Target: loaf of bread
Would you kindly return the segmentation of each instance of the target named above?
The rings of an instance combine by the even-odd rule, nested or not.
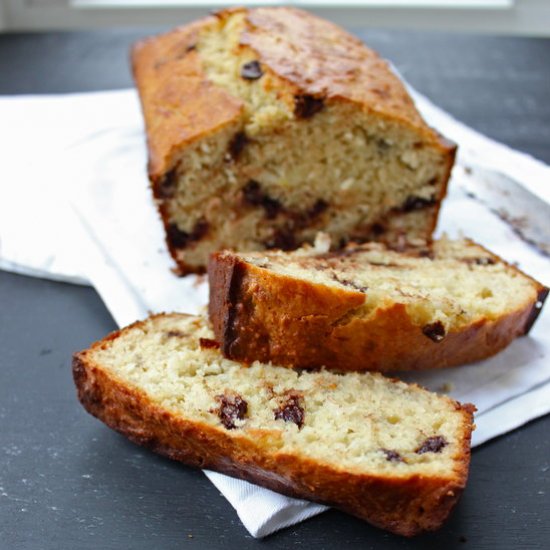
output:
[[[166,230],[167,244],[182,273],[203,272],[210,252],[223,249],[239,250],[294,249],[304,242],[311,242],[319,229],[329,233],[336,248],[348,241],[382,240],[397,242],[431,238],[454,158],[455,147],[430,128],[420,116],[401,82],[376,53],[335,25],[300,10],[288,8],[238,9],[225,10],[199,21],[138,43],[132,53],[133,70],[146,125],[149,159],[148,170],[154,195]]]
[[[222,356],[207,324],[199,317],[173,314],[156,316],[115,333],[74,356],[73,371],[80,401],[89,412],[131,440],[165,456],[198,467],[212,469],[259,484],[285,494],[330,504],[390,531],[407,536],[438,528],[453,508],[465,485],[469,466],[473,405],[462,405],[446,397],[373,373],[299,372],[256,362],[247,368]]]
[[[391,371],[430,369],[460,365],[489,357],[505,347],[516,337],[527,333],[538,315],[548,292],[547,288],[470,240],[453,241],[442,239],[429,248],[412,248],[398,253],[379,243],[354,245],[338,252],[327,252],[328,248],[311,247],[292,252],[233,253],[221,252],[213,255],[209,268],[210,296],[209,314],[223,353],[228,357],[243,361],[257,360],[302,368],[321,365],[341,371],[362,370]]]

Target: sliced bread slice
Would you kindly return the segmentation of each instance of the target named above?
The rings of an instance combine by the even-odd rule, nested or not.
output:
[[[473,405],[462,405],[450,399],[375,373],[337,374],[325,371],[303,372],[257,363],[247,368],[222,356],[205,319],[173,313],[156,316],[114,333],[74,357],[73,371],[80,401],[86,410],[136,443],[192,466],[212,469],[259,484],[288,495],[328,503],[390,531],[409,536],[438,528],[452,510],[465,485],[469,466]]]
[[[260,253],[241,253],[223,252],[213,255],[209,266],[210,294],[209,312],[216,336],[226,357],[244,361],[257,360],[303,368],[322,365],[335,370],[366,370],[389,371],[431,369],[468,363],[489,357],[505,347],[515,338],[528,332],[540,311],[549,290],[542,285],[480,246],[467,239],[455,241],[442,239],[430,248],[409,248],[404,251],[395,251],[382,244],[370,243],[335,252],[309,247],[290,253],[275,251]]]

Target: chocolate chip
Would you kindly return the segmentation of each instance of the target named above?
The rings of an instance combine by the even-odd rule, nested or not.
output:
[[[346,247],[350,241],[350,238],[346,236],[347,237],[341,237],[338,242],[337,244],[337,248],[342,249]]]
[[[418,252],[418,256],[421,257],[427,258],[431,260],[433,260],[435,257],[433,250],[429,249],[420,249]]]
[[[174,168],[166,173],[159,182],[156,187],[156,192],[157,198],[171,198],[175,195],[177,184],[177,170],[178,169]]]
[[[179,229],[179,227],[174,222],[168,226],[167,231],[167,239],[171,246],[175,248],[185,248],[189,241],[189,233]]]
[[[435,176],[428,180],[427,185],[432,186],[436,185],[437,181],[438,183],[438,178],[439,177]]]
[[[329,206],[327,202],[322,199],[318,199],[311,208],[306,211],[289,210],[285,210],[289,220],[289,227],[296,231],[306,228],[312,224]]]
[[[402,212],[409,212],[419,210],[435,205],[435,197],[431,197],[428,199],[420,197],[414,196],[408,196],[405,202],[401,208]]]
[[[274,219],[282,209],[282,207],[279,201],[270,197],[270,196],[262,191],[259,183],[251,179],[243,188],[243,193],[245,201],[249,204],[256,206],[260,206],[264,208],[267,219]]]
[[[199,338],[199,342],[201,349],[216,349],[220,347],[220,343],[212,339],[206,338]]]
[[[326,201],[322,199],[318,199],[313,206],[308,212],[308,217],[312,219],[317,217],[327,210],[327,209],[329,205]]]
[[[319,112],[324,108],[324,99],[313,96],[312,95],[302,94],[294,97],[295,108],[294,110],[295,116],[299,118],[306,119],[310,118]]]
[[[229,155],[232,160],[237,160],[245,146],[249,140],[244,132],[238,132],[233,138],[229,144],[228,149]]]
[[[283,214],[286,216],[285,225],[274,229],[273,236],[270,240],[264,242],[265,248],[272,249],[291,250],[296,248],[297,244],[295,236],[296,232],[307,227],[323,213],[327,210],[329,206],[328,202],[322,199],[318,199],[311,208],[304,212],[288,209],[283,206],[278,200],[269,196],[266,192],[262,190],[260,183],[254,180],[250,180],[242,189],[243,201],[247,204],[254,206],[259,206],[263,208],[267,219],[272,220]]]
[[[201,239],[205,236],[209,229],[209,224],[203,217],[197,221],[189,237],[191,241],[197,241]]]
[[[376,141],[377,148],[380,153],[385,153],[391,148],[391,144],[389,143],[385,140],[381,138]]]
[[[261,191],[260,184],[254,180],[250,180],[243,188],[243,192],[244,196],[246,202],[253,205],[260,205],[262,201],[263,197],[263,193]]]
[[[253,60],[244,64],[241,68],[241,77],[247,80],[257,80],[263,76],[263,72],[260,64],[257,60]]]
[[[403,459],[399,453],[393,450],[385,449],[381,449],[385,455],[387,460],[391,462],[403,462]]]
[[[167,240],[173,248],[185,248],[192,242],[198,241],[204,237],[208,231],[209,225],[207,221],[201,218],[196,223],[191,233],[179,229],[179,227],[174,223],[170,224],[167,229]]]
[[[492,258],[488,257],[478,257],[480,258],[467,259],[468,263],[473,263],[476,265],[484,266],[489,265],[493,265],[497,262]]]
[[[338,274],[332,273],[332,278],[336,281],[345,286],[351,287],[352,288],[361,292],[367,292],[368,288],[368,286],[363,286],[351,280],[342,278],[337,275]]]
[[[237,394],[225,394],[216,396],[216,399],[220,405],[216,411],[222,423],[228,430],[236,428],[235,421],[244,419],[244,418],[248,411],[248,404],[242,397]]]
[[[168,337],[173,338],[182,338],[187,336],[187,334],[181,331],[177,330],[171,330],[166,333],[167,338]]]
[[[287,396],[285,401],[281,404],[279,408],[274,410],[274,415],[275,419],[281,419],[287,422],[293,422],[300,428],[303,426],[305,414],[302,404],[301,397],[297,394],[292,393]]]
[[[384,226],[380,223],[375,223],[370,227],[371,232],[375,237],[384,234],[386,230]]]
[[[291,228],[287,227],[284,227],[276,229],[275,228],[272,238],[264,243],[267,249],[279,249],[285,251],[293,250],[297,248],[298,244]]]
[[[430,436],[414,451],[418,454],[423,454],[429,452],[438,453],[448,444],[446,440],[443,436]]]
[[[276,218],[278,214],[281,209],[281,205],[278,200],[272,198],[266,195],[265,195],[262,201],[261,205],[264,209],[266,214],[267,219],[272,219]]]
[[[446,334],[444,325],[441,321],[437,321],[430,324],[425,325],[422,329],[423,334],[429,338],[433,341],[437,343],[441,342],[444,338]]]

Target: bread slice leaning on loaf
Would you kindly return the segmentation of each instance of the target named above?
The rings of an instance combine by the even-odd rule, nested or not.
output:
[[[375,240],[430,239],[454,159],[455,147],[424,123],[402,83],[374,51],[336,25],[295,8],[272,8],[230,9],[136,44],[132,53],[133,70],[145,121],[149,156],[148,173],[164,224],[168,246],[182,273],[205,271],[209,253],[226,248],[237,250],[294,249],[304,242],[312,242],[319,229],[331,234],[335,247],[349,240]]]
[[[205,320],[197,317],[173,314],[156,316],[116,332],[74,356],[73,371],[79,398],[86,410],[134,442],[189,465],[223,472],[289,495],[330,504],[389,531],[408,536],[438,528],[447,517],[465,487],[469,465],[473,407],[375,373],[300,372],[259,363],[247,367],[223,357]]]
[[[210,297],[209,312],[216,337],[225,356],[242,361],[258,360],[302,368],[321,365],[341,371],[375,370],[379,371],[420,370],[454,366],[484,359],[503,349],[515,338],[528,332],[542,308],[548,289],[472,241],[442,239],[429,248],[412,248],[399,252],[376,243],[353,246],[336,253],[309,247],[292,253],[277,252],[245,253],[220,252],[212,256],[209,268]]]

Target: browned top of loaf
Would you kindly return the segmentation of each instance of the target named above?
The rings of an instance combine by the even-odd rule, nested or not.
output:
[[[424,122],[402,84],[376,52],[368,48],[358,39],[334,24],[294,8],[279,7],[253,9],[237,8],[223,11],[165,34],[147,39],[135,45],[132,52],[133,72],[141,98],[148,136],[150,176],[155,179],[171,168],[174,155],[180,148],[215,131],[238,118],[243,107],[242,102],[208,80],[202,68],[199,54],[194,48],[201,30],[220,19],[227,18],[237,12],[245,13],[245,26],[240,38],[240,44],[253,50],[264,67],[281,79],[293,94],[311,96],[329,101],[344,101],[356,103],[360,108],[403,123],[416,129],[424,139],[445,149],[450,145]]]
[[[203,72],[198,54],[194,48],[200,30],[211,18],[207,18],[190,25],[176,29],[166,34],[137,43],[132,50],[132,59],[133,71],[140,95],[147,133],[149,156],[148,172],[152,178],[159,177],[169,169],[174,153],[178,148],[218,129],[238,117],[242,108],[240,101],[209,81]]]

